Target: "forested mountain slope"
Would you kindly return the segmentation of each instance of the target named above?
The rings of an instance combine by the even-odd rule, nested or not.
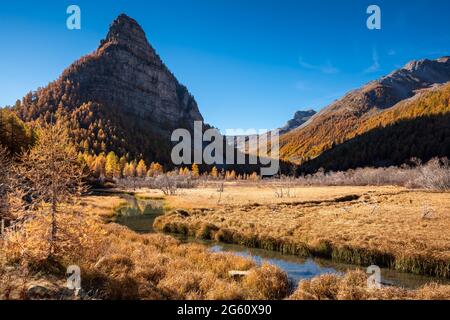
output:
[[[448,56],[435,60],[426,60],[414,61],[384,77],[368,84],[360,89],[352,91],[314,116],[309,122],[297,129],[287,133],[280,138],[280,154],[283,159],[301,164],[318,156],[324,152],[370,129],[364,127],[371,123],[386,110],[391,108],[400,102],[415,96],[418,91],[450,81],[450,60]],[[427,109],[422,112],[428,113]]]
[[[316,158],[302,164],[300,172],[313,172],[320,168],[328,170],[344,170],[352,168],[368,166],[377,166],[400,165],[407,162],[412,158],[417,158],[426,161],[434,157],[450,157],[450,83],[421,91],[414,97],[403,101],[391,108],[364,119],[359,123],[349,135],[350,139],[343,143],[336,145],[331,149],[326,151]]]

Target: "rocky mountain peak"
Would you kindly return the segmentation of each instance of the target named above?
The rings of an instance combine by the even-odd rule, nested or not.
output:
[[[431,61],[427,59],[423,59],[421,60],[416,60],[408,62],[403,68],[405,70],[412,71],[416,71],[423,67],[425,65]]]
[[[283,134],[295,129],[299,127],[311,119],[316,113],[317,112],[311,109],[310,110],[302,111],[297,111],[294,115],[294,117],[290,120],[281,128],[280,129],[280,134]]]
[[[192,125],[194,120],[203,120],[193,96],[189,93],[186,87],[180,84],[161,59],[149,42],[144,31],[138,22],[125,14],[120,14],[111,24],[107,35],[96,52],[76,72],[71,74],[71,79],[89,92],[89,98],[108,106],[113,106],[134,114],[138,117],[144,117],[152,120],[155,130],[169,131],[174,127]]]
[[[148,41],[145,33],[141,26],[133,19],[125,14],[120,14],[111,24],[107,35],[105,39],[101,41],[99,49],[101,51],[112,46],[123,48],[131,52],[138,57],[160,63],[161,62],[155,51],[151,46]]]
[[[58,106],[74,120],[74,127],[78,127],[81,133],[76,137],[77,141],[86,146],[85,150],[96,153],[112,150],[119,154],[129,153],[137,157],[142,157],[150,161],[158,160],[164,162],[169,160],[171,143],[170,138],[172,131],[179,128],[192,129],[194,121],[202,121],[203,119],[195,100],[186,87],[180,83],[151,46],[141,26],[133,19],[122,13],[112,23],[105,39],[101,41],[98,49],[76,61],[65,70],[59,79],[34,93],[35,98],[29,97],[18,112],[25,121],[32,121],[55,112]],[[91,136],[97,134],[99,123],[103,125],[101,139],[94,140]],[[102,140],[104,147],[95,142]]]
[[[303,120],[308,119],[316,113],[317,112],[312,109],[308,109],[310,110],[301,111],[297,111],[294,115],[294,118],[292,119],[299,120]]]
[[[395,71],[385,78],[394,77],[396,76],[402,78],[408,77],[409,78],[414,78],[419,81],[431,83],[444,83],[449,81],[450,75],[450,64],[449,57],[441,57],[441,58],[434,60],[425,59],[412,61],[408,63],[402,68]]]
[[[395,106],[400,102],[415,97],[419,97],[424,90],[450,82],[450,58],[446,56],[436,60],[424,59],[410,62],[403,67],[378,80],[373,81],[362,87],[352,91],[322,110],[307,122],[296,129],[288,131],[280,140],[281,155],[292,161],[302,161],[306,158],[314,158],[337,142],[341,142],[350,137],[354,137],[356,128],[367,118],[375,117],[382,112]]]
[[[108,41],[127,44],[127,43],[134,42],[138,43],[141,42],[146,42],[146,37],[145,33],[139,24],[133,19],[124,14],[120,14],[110,25],[109,31],[105,40]]]
[[[401,100],[412,97],[415,93],[416,90],[424,89],[436,84],[441,84],[450,81],[450,62],[447,56],[434,60],[425,59],[412,61],[408,63],[403,67],[375,82],[383,87],[383,97],[389,96],[393,99],[384,99],[386,103],[381,103],[378,107],[389,107]],[[370,86],[369,90],[373,90]],[[389,91],[386,95],[386,90]]]

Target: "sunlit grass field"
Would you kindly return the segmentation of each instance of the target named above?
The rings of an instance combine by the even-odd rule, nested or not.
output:
[[[168,198],[169,206],[176,208],[184,208],[184,212],[175,211],[158,219],[155,226],[166,232],[182,233],[201,238],[240,244],[299,255],[315,255],[349,263],[364,265],[376,264],[401,271],[444,277],[450,277],[450,233],[444,230],[450,230],[450,193],[439,192],[413,191],[396,187],[298,187],[284,188],[284,197],[280,198],[281,186],[244,186],[226,185],[223,193],[211,188],[201,188],[183,191],[179,196]]]

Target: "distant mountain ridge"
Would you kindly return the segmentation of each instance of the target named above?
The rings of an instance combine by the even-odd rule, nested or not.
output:
[[[412,98],[403,100],[391,108],[384,110],[375,116],[366,118],[358,125],[354,137],[325,151],[315,158],[302,164],[299,173],[312,173],[322,168],[328,171],[346,170],[360,167],[401,165],[409,162],[413,158],[419,159],[425,162],[435,157],[450,159],[450,82],[422,90]]]
[[[283,159],[301,164],[312,159],[359,134],[358,129],[362,121],[371,117],[375,118],[384,110],[391,108],[401,101],[413,97],[422,90],[450,81],[450,64],[449,57],[443,57],[439,59],[412,61],[400,69],[376,81],[371,82],[359,89],[351,91],[342,98],[324,109],[314,116],[308,123],[281,136],[280,141],[280,154]]]
[[[148,42],[145,33],[136,21],[122,13],[111,25],[106,38],[102,40],[98,49],[74,63],[63,72],[60,78],[46,87],[30,93],[13,108],[24,121],[51,121],[52,114],[55,118],[65,117],[70,122],[74,139],[81,150],[98,153],[104,151],[114,151],[118,154],[129,154],[134,157],[142,157],[149,161],[169,162],[170,158],[170,133],[177,128],[192,129],[194,121],[204,121],[195,100],[186,87],[179,83]]]
[[[295,113],[293,118],[287,122],[284,126],[279,129],[280,134],[284,134],[295,129],[299,127],[311,119],[316,113],[317,112],[311,109],[310,110],[302,111],[298,111]]]
[[[280,128],[277,129],[279,135],[285,134],[295,129],[308,122],[317,112],[311,109],[304,111],[297,111],[292,119],[288,120],[286,124]],[[233,139],[233,146],[238,148],[239,151],[251,154],[257,154],[258,152],[259,145],[248,145],[247,143],[251,137],[258,137],[258,135],[249,135],[245,136],[243,141],[247,142],[245,146],[241,145],[243,140]],[[264,137],[267,137],[267,133],[265,133],[262,141],[265,141]],[[272,130],[269,132],[273,132],[276,130]]]

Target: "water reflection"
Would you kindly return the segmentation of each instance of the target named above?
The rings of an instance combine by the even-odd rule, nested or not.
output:
[[[340,272],[334,268],[321,266],[311,258],[305,259],[294,259],[298,261],[289,261],[285,259],[270,258],[258,255],[250,249],[245,250],[234,248],[235,249],[226,248],[222,245],[213,245],[210,250],[213,252],[231,252],[240,256],[251,258],[259,265],[261,265],[265,262],[269,262],[271,264],[276,265],[285,271],[291,279],[297,282],[303,279],[309,279],[322,274],[339,274]]]
[[[116,210],[116,222],[129,228],[139,233],[150,233],[154,232],[153,225],[155,219],[164,213],[164,204],[163,200],[147,199],[140,199],[133,196],[124,195],[121,196],[127,200],[127,205],[123,206]]]

